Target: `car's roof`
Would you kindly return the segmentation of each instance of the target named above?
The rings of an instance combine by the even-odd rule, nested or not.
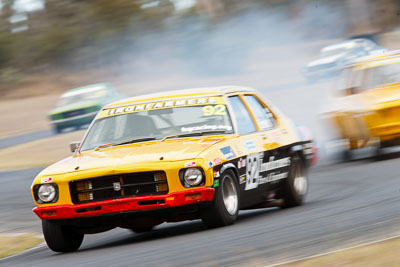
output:
[[[346,40],[342,42],[327,46],[321,49],[321,52],[325,52],[334,50],[342,48],[345,48],[350,49],[360,45],[368,43],[376,45],[376,43],[369,39],[363,38],[356,38],[354,39]]]
[[[227,94],[238,92],[256,92],[256,90],[252,88],[240,86],[221,86],[219,87],[209,87],[186,89],[179,90],[160,92],[137,96],[128,98],[111,103],[106,106],[108,108],[121,105],[130,104],[136,102],[141,102],[155,100],[160,99],[164,100],[183,97],[190,97],[213,96],[221,96]]]
[[[86,86],[74,88],[67,91],[63,94],[63,96],[71,94],[84,93],[82,92],[88,91],[88,92],[97,90],[102,89],[106,89],[110,88],[110,85],[107,83],[97,83],[95,84],[91,84]]]
[[[353,40],[349,41],[347,41],[340,43],[327,46],[321,49],[321,52],[326,52],[338,49],[344,48],[349,49],[354,47],[358,44]]]

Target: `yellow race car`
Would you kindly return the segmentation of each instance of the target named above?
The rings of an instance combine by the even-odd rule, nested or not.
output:
[[[329,112],[327,112],[328,118],[336,127],[338,131],[339,137],[347,142],[345,155],[348,160],[351,156],[350,151],[368,146],[375,146],[379,157],[382,153],[382,148],[393,146],[400,145],[400,51],[394,51],[359,59],[355,63],[348,66],[343,70],[337,82],[337,88],[334,100]]]
[[[41,218],[44,236],[49,248],[58,252],[74,251],[79,248],[85,234],[102,232],[118,226],[138,232],[150,231],[153,227],[162,223],[201,218],[209,228],[232,224],[237,218],[239,209],[257,208],[264,207],[273,200],[283,199],[283,206],[289,207],[301,205],[308,189],[307,169],[315,160],[314,145],[301,128],[296,126],[277,109],[267,102],[254,89],[237,87],[219,87],[185,90],[130,98],[107,105],[99,112],[86,133],[81,143],[72,143],[73,156],[56,163],[45,169],[35,178],[31,187],[33,198],[37,206],[33,211]]]

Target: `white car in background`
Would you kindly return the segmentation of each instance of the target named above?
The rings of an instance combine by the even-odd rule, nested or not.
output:
[[[342,67],[360,57],[361,57],[387,51],[371,40],[362,38],[349,40],[336,44],[324,47],[320,51],[318,59],[310,62],[304,67],[303,72],[309,82],[313,82],[320,79],[331,77],[337,74]]]

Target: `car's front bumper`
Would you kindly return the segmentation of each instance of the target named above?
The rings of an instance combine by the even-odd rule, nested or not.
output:
[[[42,220],[48,220],[69,219],[103,215],[115,213],[120,213],[130,211],[139,211],[163,209],[172,207],[176,207],[193,204],[201,202],[208,202],[212,201],[214,193],[214,188],[200,188],[198,189],[194,189],[162,195],[144,196],[138,197],[129,197],[83,204],[71,205],[62,205],[34,208],[33,210]]]

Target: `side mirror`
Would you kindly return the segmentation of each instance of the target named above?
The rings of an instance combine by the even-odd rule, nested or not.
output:
[[[70,143],[70,148],[71,152],[75,152],[78,147],[79,149],[80,143],[79,141],[75,141],[75,142]]]

